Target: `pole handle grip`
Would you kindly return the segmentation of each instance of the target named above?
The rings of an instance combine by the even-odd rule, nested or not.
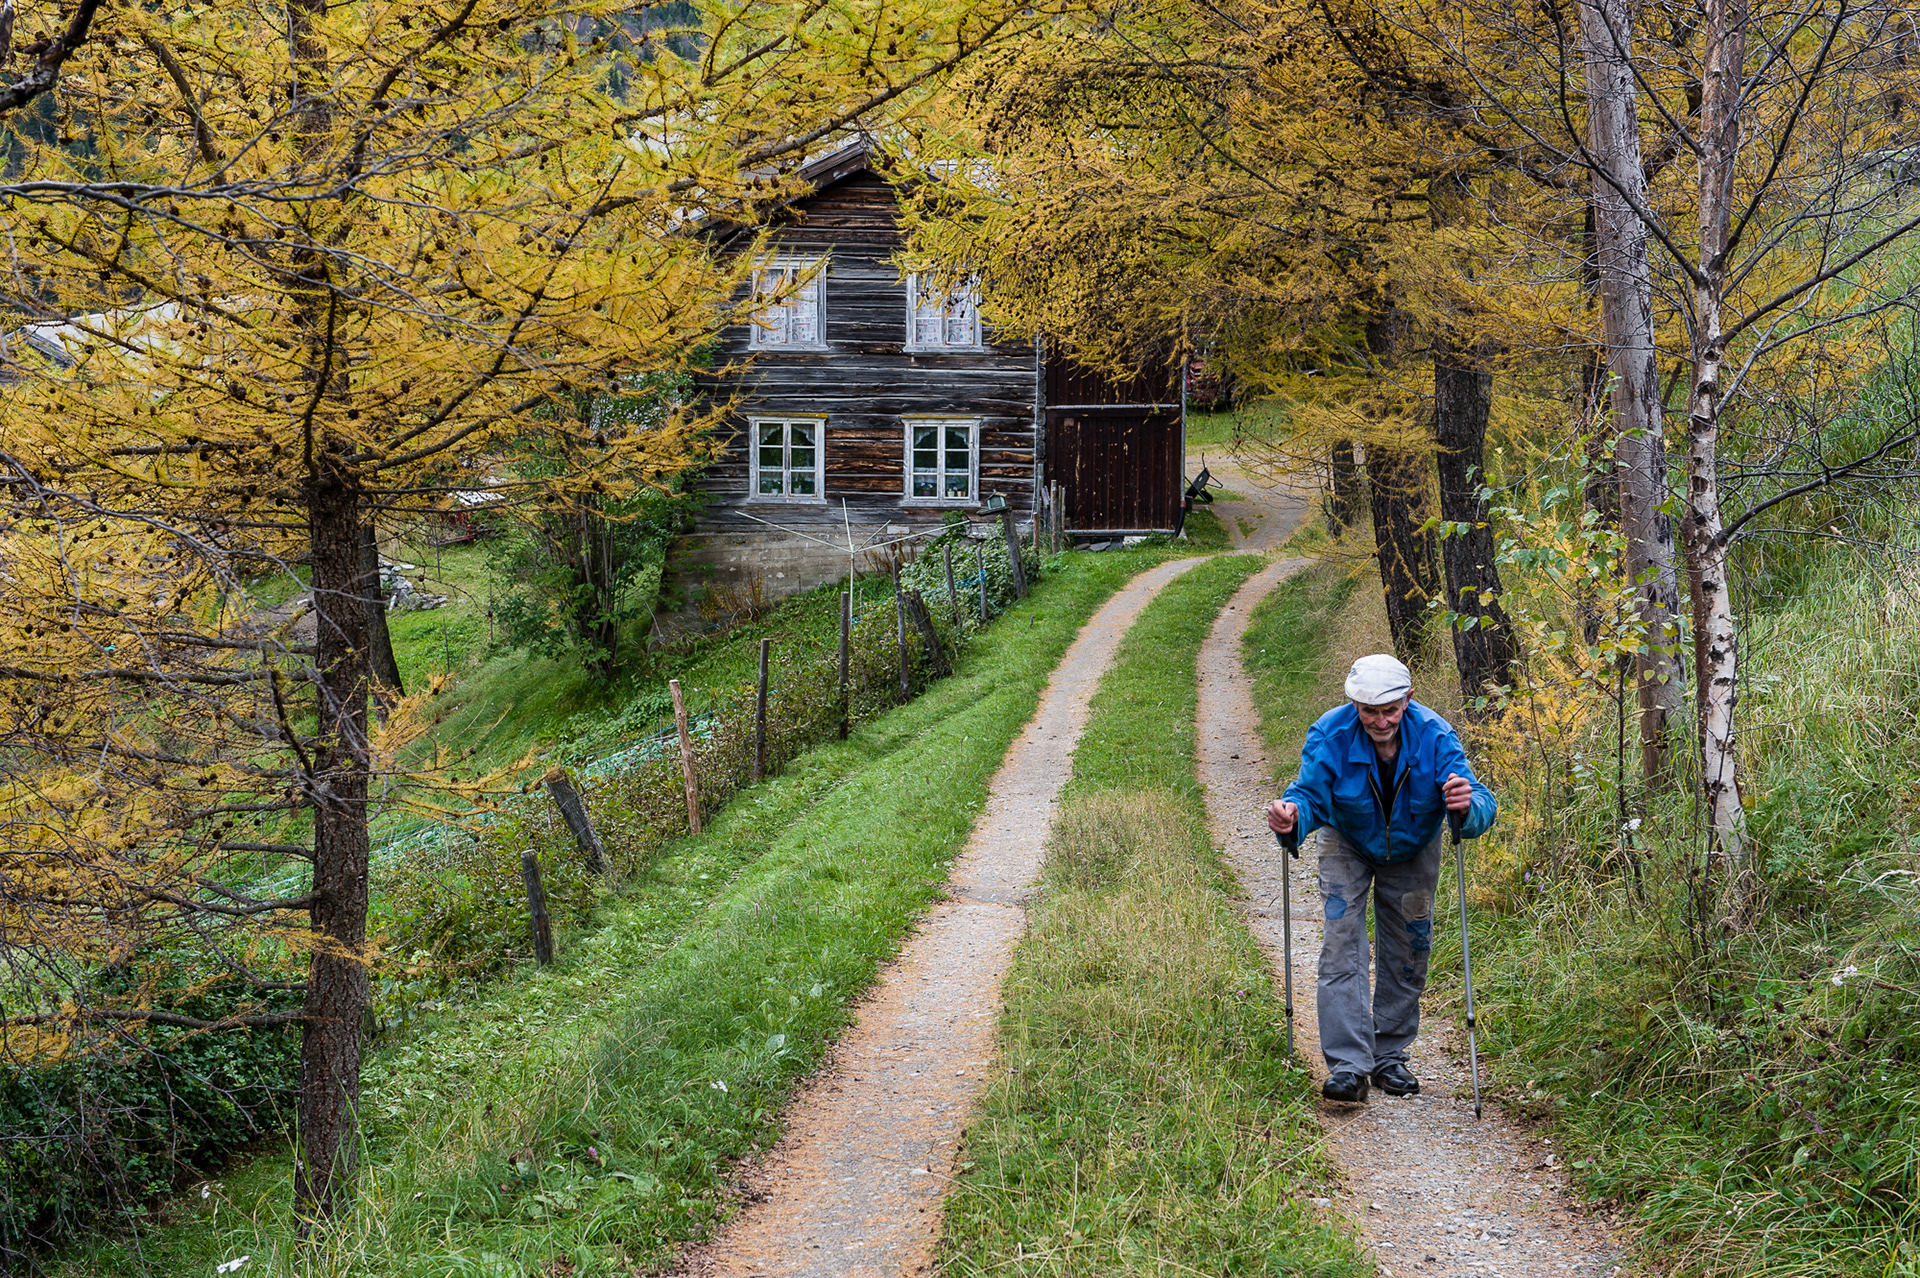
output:
[[[1461,842],[1465,820],[1465,813],[1449,809],[1447,813],[1448,824],[1451,832],[1453,843],[1457,845]]]
[[[1299,859],[1299,837],[1297,819],[1295,829],[1282,833],[1276,833],[1276,838],[1284,850],[1294,859]]]

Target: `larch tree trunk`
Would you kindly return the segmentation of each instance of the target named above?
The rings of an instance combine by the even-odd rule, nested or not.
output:
[[[1695,667],[1702,796],[1708,822],[1710,852],[1723,862],[1722,903],[1727,924],[1740,926],[1750,917],[1753,877],[1745,855],[1743,810],[1736,767],[1735,713],[1738,699],[1738,636],[1728,571],[1728,545],[1722,518],[1717,453],[1726,366],[1724,315],[1736,166],[1742,143],[1740,105],[1748,13],[1745,0],[1706,0],[1698,194],[1700,258],[1694,282],[1693,375],[1689,394],[1685,545],[1693,603]]]
[[[306,802],[313,816],[312,945],[303,1009],[294,1196],[303,1236],[314,1223],[336,1217],[350,1200],[357,1161],[362,1024],[370,1006],[369,956],[366,944],[370,853],[368,800],[371,787],[369,617],[363,571],[363,510],[353,442],[309,433],[306,445],[305,501],[317,636],[313,684],[315,727],[309,748],[300,758]],[[323,249],[293,254],[301,333],[316,395],[343,396],[351,390],[337,333],[343,299]],[[324,43],[315,35],[315,20],[326,12],[324,0],[294,0],[287,10],[294,65],[292,108],[304,149],[319,154],[328,146],[332,120]],[[299,236],[314,247],[326,244],[331,229],[302,217]]]
[[[1423,449],[1375,441],[1366,445],[1366,473],[1385,608],[1396,653],[1410,664],[1421,654],[1429,602],[1439,594],[1439,576],[1435,561],[1435,536],[1428,526],[1431,509],[1431,467]],[[1368,349],[1377,370],[1390,370],[1397,365],[1406,342],[1407,317],[1390,303],[1366,326]]]
[[[370,994],[366,930],[369,895],[368,799],[370,784],[367,600],[362,584],[362,538],[358,494],[324,453],[310,482],[306,505],[311,537],[312,599],[318,627],[315,690],[317,724],[305,786],[314,821],[313,945],[304,1004],[295,1189],[297,1210],[308,1220],[333,1216],[349,1196],[356,1161],[362,1025]]]
[[[1669,742],[1681,715],[1684,697],[1672,521],[1662,508],[1667,499],[1663,414],[1655,340],[1647,226],[1639,210],[1647,209],[1647,185],[1641,152],[1636,89],[1630,59],[1634,41],[1630,0],[1587,0],[1580,6],[1588,97],[1589,146],[1594,162],[1591,203],[1603,336],[1611,379],[1610,398],[1616,506],[1644,649],[1635,657],[1642,775],[1649,785],[1664,785],[1671,777]]]
[[[1433,533],[1426,527],[1430,512],[1430,470],[1426,457],[1416,450],[1372,444],[1367,447],[1367,466],[1377,554],[1387,616],[1396,653],[1411,665],[1420,655],[1428,613],[1428,604],[1439,592]]]
[[[1366,500],[1363,474],[1355,459],[1354,440],[1344,439],[1333,443],[1330,455],[1330,501],[1328,512],[1330,530],[1336,537],[1358,524]]]
[[[367,610],[371,674],[376,684],[397,698],[406,695],[386,618],[386,594],[381,581],[377,532],[374,520],[368,517],[362,532],[362,571]]]
[[[1518,649],[1511,622],[1501,606],[1502,585],[1496,564],[1496,542],[1487,503],[1479,495],[1484,481],[1484,445],[1491,409],[1492,377],[1479,360],[1441,340],[1434,350],[1434,417],[1441,519],[1453,526],[1440,545],[1450,610],[1473,621],[1458,623],[1452,629],[1456,666],[1467,703],[1495,688],[1509,686]]]

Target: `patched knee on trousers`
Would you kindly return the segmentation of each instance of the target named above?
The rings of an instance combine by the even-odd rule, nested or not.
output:
[[[1339,895],[1337,891],[1328,890],[1323,884],[1324,902],[1324,916],[1327,921],[1341,920],[1346,912],[1347,904],[1343,896]]]
[[[1429,952],[1431,948],[1431,919],[1427,918],[1407,919],[1406,926],[1411,938],[1411,951],[1416,954]],[[1407,974],[1411,975],[1410,968]]]
[[[1434,899],[1432,892],[1416,891],[1405,894],[1402,898],[1402,914],[1409,920],[1429,920],[1431,915]]]

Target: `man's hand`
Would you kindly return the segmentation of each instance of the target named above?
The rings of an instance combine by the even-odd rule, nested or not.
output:
[[[1451,772],[1442,787],[1446,808],[1452,812],[1466,812],[1471,806],[1473,791],[1472,785],[1469,781]]]
[[[1295,828],[1298,818],[1297,804],[1276,799],[1270,806],[1268,813],[1268,823],[1271,830],[1277,834],[1287,834]]]

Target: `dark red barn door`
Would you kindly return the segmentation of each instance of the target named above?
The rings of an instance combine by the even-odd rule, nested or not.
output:
[[[1182,481],[1181,428],[1178,411],[1107,409],[1091,411],[1048,412],[1048,461],[1052,479],[1064,485],[1069,527],[1074,530],[1148,531],[1173,529]]]

